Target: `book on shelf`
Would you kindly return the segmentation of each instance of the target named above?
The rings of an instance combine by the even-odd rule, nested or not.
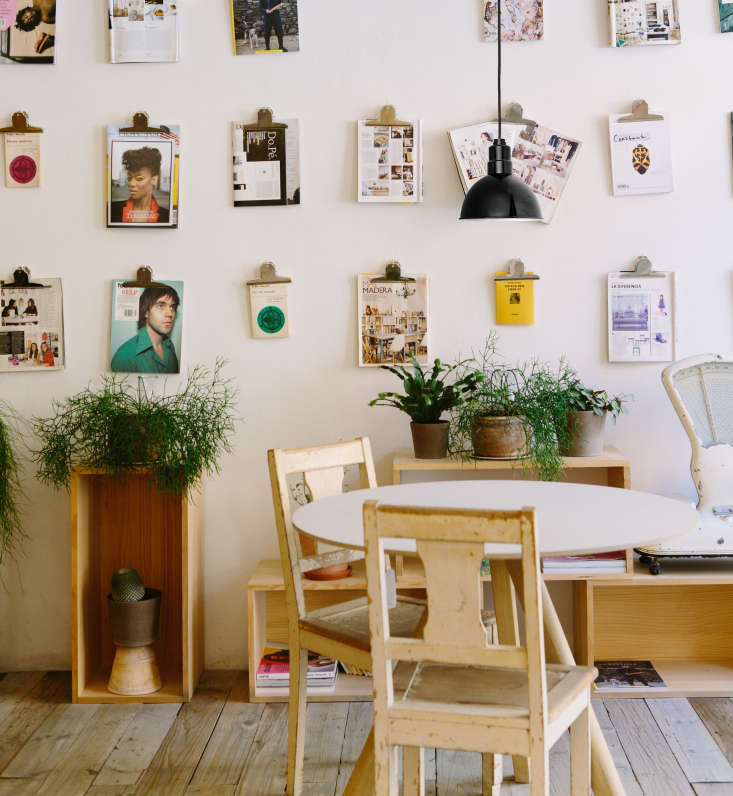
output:
[[[600,674],[594,683],[594,689],[601,691],[632,688],[667,688],[665,683],[650,661],[620,661],[596,661],[595,666]]]
[[[284,687],[288,685],[290,677],[289,666],[289,650],[285,648],[265,647],[258,667],[256,677],[256,684],[261,687]],[[337,673],[338,662],[330,658],[309,651],[308,658],[307,687],[329,687],[335,685]]]
[[[624,550],[597,554],[560,556],[547,556],[542,559],[544,573],[575,573],[583,571],[598,573],[607,573],[626,572],[626,554]]]
[[[339,667],[345,674],[350,675],[362,676],[367,677],[371,677],[372,673],[370,670],[364,669],[354,665],[341,661],[339,661]]]

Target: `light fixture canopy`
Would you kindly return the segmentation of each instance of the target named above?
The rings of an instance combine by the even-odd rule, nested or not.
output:
[[[460,219],[504,219],[513,218],[542,219],[542,212],[537,198],[530,188],[519,178],[512,173],[511,149],[502,137],[501,100],[501,0],[497,0],[497,70],[498,92],[498,138],[494,140],[489,150],[487,174],[472,186],[466,195],[461,208]]]

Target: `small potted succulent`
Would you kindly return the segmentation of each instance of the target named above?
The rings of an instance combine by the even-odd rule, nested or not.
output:
[[[455,371],[466,364],[461,362],[451,365],[444,365],[439,359],[435,359],[432,369],[424,371],[413,354],[411,369],[403,366],[381,365],[383,369],[389,370],[402,380],[404,394],[393,392],[378,393],[378,397],[369,402],[369,406],[381,405],[392,406],[410,415],[415,458],[428,459],[443,458],[447,455],[449,422],[442,419],[443,412],[454,409],[466,400],[476,389],[482,377],[481,372],[469,370],[456,379]]]
[[[581,457],[602,455],[603,450],[606,419],[609,414],[615,423],[619,414],[627,412],[625,404],[627,396],[618,396],[610,397],[606,390],[594,390],[576,379],[568,387],[567,393],[571,409],[568,415],[569,443],[566,449],[568,456]]]

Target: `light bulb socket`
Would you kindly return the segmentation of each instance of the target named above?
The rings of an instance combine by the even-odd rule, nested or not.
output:
[[[503,138],[499,139],[495,139],[489,150],[488,167],[488,174],[499,178],[508,176],[512,174],[512,158],[511,147],[508,146]]]

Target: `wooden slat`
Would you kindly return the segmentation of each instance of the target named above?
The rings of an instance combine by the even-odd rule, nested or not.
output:
[[[347,721],[339,765],[338,776],[336,786],[336,793],[342,793],[348,781],[366,739],[372,726],[373,712],[371,702],[354,703],[349,703]]]
[[[201,760],[198,765],[186,793],[204,793],[207,788],[236,786],[240,780],[242,772],[263,712],[263,706],[260,702],[256,704],[248,702],[248,683],[247,672],[240,672],[224,707]]]
[[[713,739],[694,709],[686,699],[649,699],[647,704],[689,782],[733,782],[733,769]]]
[[[334,793],[337,785],[339,763],[344,742],[348,711],[348,703],[314,703],[307,706],[305,746],[303,776],[303,791],[308,794],[327,793]]]
[[[224,671],[208,671],[201,679],[199,687],[191,701],[183,706],[167,735],[134,791],[139,796],[145,796],[152,792],[183,792],[191,778],[209,740],[236,678],[236,672]]]
[[[181,703],[147,704],[139,706],[126,732],[108,758],[95,779],[90,793],[100,793],[113,792],[116,787],[121,794],[127,787],[132,788],[138,781],[150,763],[180,710]]]
[[[276,793],[283,793],[285,789],[287,760],[287,738],[288,716],[287,705],[272,703],[265,705],[258,729],[236,791],[237,796],[269,796]]]
[[[16,704],[0,726],[0,771],[4,771],[22,747],[60,703],[67,702],[71,699],[71,677],[69,672],[49,672]]]
[[[688,700],[731,765],[733,763],[733,700],[726,698],[697,698]]]
[[[644,796],[640,786],[622,746],[604,703],[600,700],[592,700],[591,705],[594,710],[603,734],[627,796]]]
[[[645,796],[690,796],[693,791],[655,721],[644,700],[638,699],[608,700],[605,704],[622,746]]]

